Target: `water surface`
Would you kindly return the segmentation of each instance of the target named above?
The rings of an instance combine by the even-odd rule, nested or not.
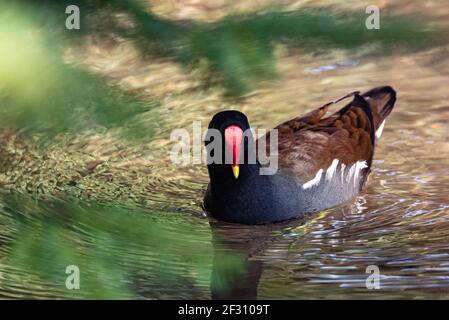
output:
[[[316,54],[292,54],[280,46],[276,52],[279,80],[262,86],[240,100],[225,99],[217,87],[205,92],[199,85],[195,74],[185,74],[173,62],[159,61],[122,60],[106,68],[107,60],[129,51],[124,43],[120,48],[95,48],[83,62],[110,81],[161,103],[152,111],[156,134],[147,144],[131,147],[114,137],[87,134],[69,139],[56,140],[45,161],[37,156],[19,162],[13,153],[11,163],[24,163],[25,168],[16,175],[2,173],[3,187],[0,210],[0,298],[121,298],[164,299],[257,298],[261,299],[384,298],[426,298],[447,299],[449,292],[449,99],[447,89],[449,78],[449,47],[440,47],[417,53],[399,50],[385,55],[335,51]],[[367,90],[378,85],[392,85],[398,92],[397,103],[387,122],[376,152],[372,172],[366,190],[350,203],[297,220],[266,226],[244,226],[221,223],[205,215],[200,205],[208,179],[204,165],[175,166],[169,161],[170,131],[176,128],[190,129],[193,121],[202,121],[204,129],[214,112],[229,108],[239,109],[247,114],[253,126],[268,128],[355,90]],[[43,189],[62,190],[46,176],[45,172],[68,172],[63,189],[82,199],[78,203],[54,193],[50,198],[34,197]],[[81,289],[69,291],[65,285],[67,265],[78,265],[81,273]],[[366,267],[376,265],[380,271],[380,290],[366,289]],[[103,163],[92,173],[73,180],[71,176],[82,164],[98,158]],[[93,197],[103,204],[94,206],[82,201]],[[12,195],[10,186],[13,182],[23,195]]]

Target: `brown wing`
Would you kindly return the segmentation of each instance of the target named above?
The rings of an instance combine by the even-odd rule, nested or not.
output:
[[[375,143],[375,130],[389,113],[395,102],[388,104],[389,112],[380,112],[386,108],[384,100],[392,102],[384,97],[390,92],[383,87],[374,89],[361,96],[356,92],[329,103],[301,117],[295,118],[276,127],[278,131],[278,164],[281,172],[295,175],[302,181],[307,181],[313,178],[319,169],[326,170],[331,164],[334,159],[338,159],[341,164],[350,165],[358,161],[366,161],[369,169],[373,158]],[[331,116],[324,118],[329,106],[353,95],[353,101]],[[369,92],[376,92],[377,96],[371,96]]]

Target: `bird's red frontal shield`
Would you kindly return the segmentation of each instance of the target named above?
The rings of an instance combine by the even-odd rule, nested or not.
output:
[[[233,173],[235,178],[237,179],[239,175],[239,163],[243,130],[239,127],[235,125],[230,125],[225,130],[225,140],[226,150],[227,154],[231,156],[232,163],[231,164]]]

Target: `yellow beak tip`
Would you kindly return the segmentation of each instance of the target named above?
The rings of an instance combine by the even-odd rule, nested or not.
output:
[[[235,179],[238,179],[239,175],[239,166],[232,166],[232,169]]]

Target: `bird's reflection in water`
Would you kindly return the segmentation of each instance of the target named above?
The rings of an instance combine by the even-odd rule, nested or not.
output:
[[[263,272],[264,257],[271,254],[266,251],[276,247],[285,253],[285,259],[288,259],[290,249],[295,246],[295,242],[310,242],[310,230],[334,230],[335,226],[359,219],[368,212],[369,205],[363,196],[360,196],[350,202],[331,209],[308,215],[302,218],[273,224],[249,226],[212,221],[210,222],[214,251],[211,285],[211,298],[222,300],[226,299],[235,300],[258,299],[258,285]],[[344,240],[357,238],[350,229],[348,232],[341,235]],[[318,238],[312,243],[319,246],[318,240],[326,242],[326,238]]]
[[[210,222],[214,252],[211,283],[211,298],[220,300],[229,299],[236,300],[257,299],[258,284],[263,271],[263,261],[259,258],[267,247],[284,235],[287,230],[304,224],[304,220],[297,219],[286,223],[252,226],[225,223],[214,221]]]

